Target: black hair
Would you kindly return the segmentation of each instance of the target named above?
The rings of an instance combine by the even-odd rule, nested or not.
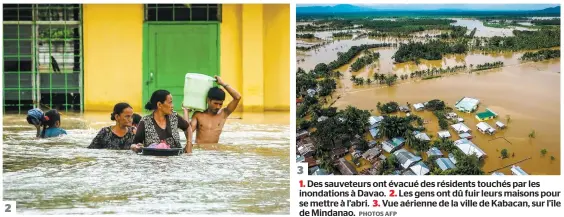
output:
[[[111,114],[111,120],[114,121],[115,121],[115,115],[118,114],[118,115],[122,113],[127,108],[132,108],[128,103],[122,102],[121,103],[117,103],[114,107],[113,112]]]
[[[154,91],[151,97],[149,102],[145,105],[145,109],[149,110],[153,110],[157,109],[157,103],[159,102],[164,103],[168,95],[170,95],[170,92],[166,90],[158,90]]]
[[[132,117],[133,119],[133,124],[138,125],[140,123],[142,116],[136,113],[134,113]]]
[[[42,121],[38,119],[37,118],[30,115],[28,115],[26,119],[28,123],[29,124],[36,125],[41,124]]]
[[[225,92],[221,89],[217,87],[212,87],[208,92],[207,98],[213,100],[221,100],[221,101],[225,100]]]
[[[42,138],[46,137],[45,136],[47,126],[48,127],[50,128],[55,126],[57,121],[60,121],[60,115],[58,111],[54,109],[47,111],[44,115],[43,120],[41,120],[43,128],[41,135]]]

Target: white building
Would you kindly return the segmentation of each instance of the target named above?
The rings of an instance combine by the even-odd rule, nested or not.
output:
[[[465,133],[470,133],[471,131],[472,130],[463,123],[459,123],[451,125],[451,129],[452,127],[458,134]]]
[[[455,146],[460,149],[463,153],[469,156],[470,155],[474,154],[479,158],[480,158],[486,155],[486,153],[473,143],[469,140],[465,139],[459,139],[454,142]]]
[[[466,97],[464,97],[455,104],[455,108],[460,111],[463,112],[469,113],[474,112],[477,108],[479,104],[479,100],[474,98]]]
[[[496,130],[495,129],[485,122],[481,122],[476,125],[479,132],[481,132],[485,134],[493,135],[494,134]]]

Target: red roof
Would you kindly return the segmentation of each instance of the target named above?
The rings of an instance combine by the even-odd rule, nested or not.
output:
[[[303,102],[303,99],[297,98],[296,101],[296,103],[300,103]]]
[[[305,158],[305,160],[308,164],[308,167],[312,167],[317,166],[316,160],[312,157],[307,157],[309,158]]]

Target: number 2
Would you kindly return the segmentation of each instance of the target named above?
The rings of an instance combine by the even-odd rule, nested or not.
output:
[[[5,204],[6,210],[5,208],[5,212],[11,212],[11,205],[9,204]]]
[[[298,166],[299,172],[298,170],[298,174],[303,174],[303,166]]]
[[[396,195],[395,196],[395,191],[394,190],[390,190],[390,197],[395,197]]]

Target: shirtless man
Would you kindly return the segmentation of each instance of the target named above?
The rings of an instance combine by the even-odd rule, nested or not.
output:
[[[214,87],[209,90],[207,100],[208,108],[203,112],[195,112],[191,120],[191,124],[192,130],[196,130],[196,144],[203,144],[218,143],[220,135],[226,120],[231,113],[237,108],[238,104],[241,99],[241,95],[235,90],[227,84],[225,84],[219,76],[215,76],[217,84],[221,85],[230,94],[233,99],[225,108],[222,108],[225,97],[225,92],[221,89],[217,87]]]

